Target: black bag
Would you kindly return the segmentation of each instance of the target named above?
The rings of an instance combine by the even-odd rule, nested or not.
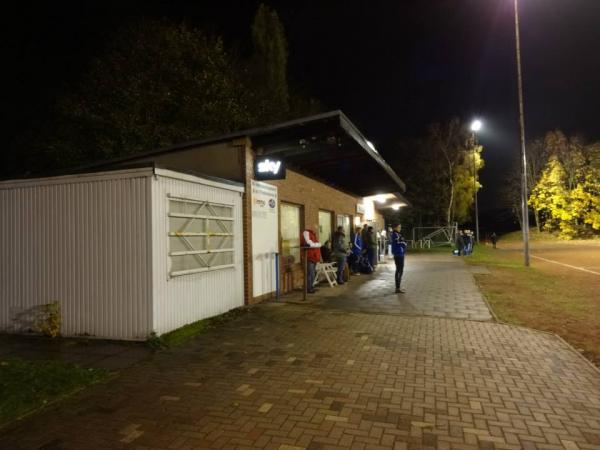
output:
[[[358,262],[358,267],[360,272],[364,274],[370,274],[373,272],[373,268],[370,263],[368,259],[365,256],[361,256]]]

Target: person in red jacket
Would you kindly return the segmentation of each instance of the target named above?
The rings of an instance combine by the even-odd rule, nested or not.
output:
[[[301,246],[308,249],[305,252],[307,260],[307,293],[315,293],[314,283],[316,264],[320,262],[321,256],[320,251],[321,243],[319,243],[316,233],[310,229],[306,229],[302,234],[301,239]]]

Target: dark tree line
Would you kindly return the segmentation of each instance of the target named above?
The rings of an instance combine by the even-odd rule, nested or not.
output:
[[[162,20],[142,20],[124,27],[110,37],[101,53],[89,61],[88,68],[80,81],[64,90],[48,113],[17,136],[5,150],[0,172],[3,177],[41,172],[148,151],[177,143],[195,140],[314,113],[323,109],[319,102],[290,88],[287,72],[288,46],[283,25],[275,11],[261,4],[251,25],[252,53],[247,55],[238,54],[234,46],[228,49],[222,38],[185,24]]]
[[[484,160],[481,156],[482,147],[475,142],[466,124],[455,118],[449,122],[432,124],[425,136],[399,142],[387,159],[406,182],[407,186],[406,194],[413,207],[390,213],[389,222],[400,221],[408,226],[444,226],[456,222],[463,223],[470,220],[474,197],[474,190],[481,188],[478,175],[484,164]]]

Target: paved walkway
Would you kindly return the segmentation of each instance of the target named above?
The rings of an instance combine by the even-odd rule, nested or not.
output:
[[[160,353],[124,371],[118,379],[88,390],[53,409],[26,420],[0,434],[0,449],[208,449],[217,448],[314,449],[517,449],[600,449],[600,374],[554,336],[525,329],[479,321],[355,312],[332,308],[272,303],[248,310],[246,314],[202,336],[180,349]],[[431,267],[423,258],[423,270],[438,267],[434,260]],[[459,287],[449,286],[448,293],[459,292]],[[372,280],[374,288],[381,283],[376,275]]]
[[[394,268],[393,259],[378,265],[377,271],[371,275],[363,275],[352,277],[350,283],[331,289],[326,282],[321,284],[318,293],[307,296],[307,303],[324,308],[358,312],[432,316],[486,321],[493,319],[471,273],[482,269],[466,265],[458,256],[435,254],[426,254],[408,255],[402,283],[406,294],[395,294]],[[302,294],[297,293],[281,298],[285,302],[302,303]]]

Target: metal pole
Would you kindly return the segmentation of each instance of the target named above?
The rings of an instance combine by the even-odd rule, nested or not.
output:
[[[479,236],[479,231],[478,210],[478,198],[477,181],[477,177],[476,160],[475,156],[477,145],[477,140],[475,132],[473,132],[473,155],[474,189],[475,216],[476,236],[476,243],[478,244],[480,243]]]
[[[306,251],[307,249],[302,247],[300,252],[304,252],[304,276],[303,297],[303,301],[306,301],[307,297],[308,283],[308,272],[307,255]]]
[[[276,300],[279,300],[280,296],[280,264],[279,253],[275,252],[274,254],[275,258],[276,286]]]
[[[522,227],[524,250],[524,265],[528,267],[530,263],[529,250],[529,220],[527,200],[527,157],[526,159],[524,108],[521,57],[519,10],[518,0],[514,0],[515,20],[516,58],[517,57],[518,93],[519,109],[520,137],[522,164],[522,180],[521,192],[522,214]]]

